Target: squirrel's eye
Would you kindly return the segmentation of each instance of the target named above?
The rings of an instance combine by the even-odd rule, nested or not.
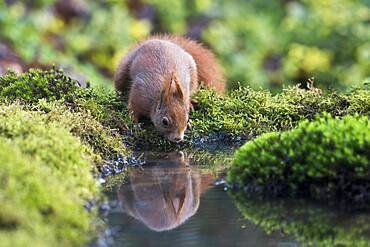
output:
[[[167,117],[163,117],[162,120],[162,122],[164,126],[168,126],[169,125],[169,121]]]

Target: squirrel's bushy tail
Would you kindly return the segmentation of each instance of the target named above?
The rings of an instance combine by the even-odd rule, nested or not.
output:
[[[197,66],[198,80],[203,82],[207,86],[213,87],[216,91],[221,92],[225,92],[225,80],[224,76],[223,71],[213,53],[201,44],[193,40],[178,36],[166,35],[162,35],[160,36],[155,36],[159,39],[167,40],[173,42],[181,47],[192,56]]]

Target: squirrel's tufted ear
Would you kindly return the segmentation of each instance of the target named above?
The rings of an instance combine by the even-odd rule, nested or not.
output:
[[[163,85],[163,87],[160,98],[161,105],[164,101],[168,102],[172,102],[170,101],[174,98],[172,97],[178,97],[183,103],[185,100],[183,89],[177,77],[174,72],[172,72],[169,78],[165,79]],[[176,92],[177,93],[173,93],[171,90],[173,84],[175,84]]]
[[[184,95],[183,89],[182,86],[179,81],[174,72],[172,75],[171,81],[171,85],[173,83],[175,83],[177,94],[182,101],[184,101],[185,100]]]
[[[170,100],[171,94],[171,87],[172,81],[171,77],[165,78],[164,77],[163,85],[160,97],[160,106],[165,102]]]

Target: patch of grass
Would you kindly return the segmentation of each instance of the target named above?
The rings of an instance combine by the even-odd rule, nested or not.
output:
[[[368,214],[363,212],[354,212],[350,213],[338,210],[337,205],[333,208],[326,206],[316,204],[306,200],[288,199],[290,200],[265,200],[246,198],[244,193],[240,192],[230,194],[235,202],[238,209],[245,218],[247,220],[261,227],[266,233],[270,234],[274,232],[286,235],[290,235],[300,242],[305,246],[352,246],[361,247],[368,246],[370,240],[368,234],[370,227],[368,223],[370,219]]]
[[[286,195],[292,193],[304,194],[315,197],[338,198],[349,200],[369,200],[368,193],[357,188],[366,188],[370,183],[370,121],[368,116],[346,116],[342,118],[333,118],[329,114],[310,122],[306,120],[300,123],[297,128],[286,132],[274,132],[265,134],[260,137],[245,144],[235,154],[233,163],[228,172],[228,181],[249,187],[251,192],[281,194]]]

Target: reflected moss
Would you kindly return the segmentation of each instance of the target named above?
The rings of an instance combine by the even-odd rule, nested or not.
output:
[[[279,232],[283,234],[291,235],[306,246],[369,246],[370,238],[370,225],[368,224],[370,217],[368,213],[364,212],[348,212],[337,210],[339,209],[320,205],[316,203],[304,200],[275,200],[247,199],[243,193],[230,193],[238,209],[245,218],[263,229],[266,233]]]

